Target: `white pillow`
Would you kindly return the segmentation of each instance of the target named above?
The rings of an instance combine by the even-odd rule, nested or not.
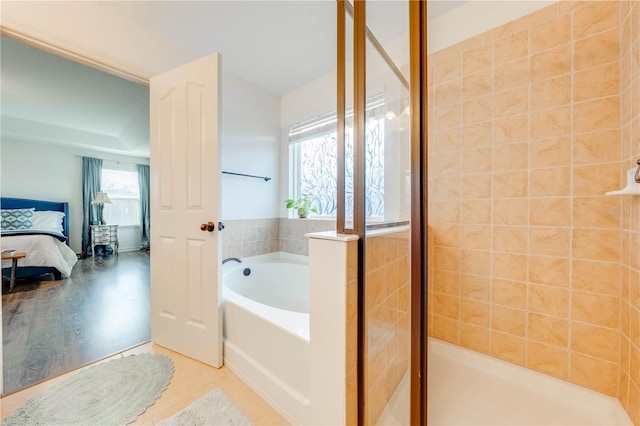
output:
[[[35,211],[31,219],[32,223],[32,230],[41,230],[54,231],[63,234],[63,228],[62,221],[65,216],[63,212],[55,211]]]

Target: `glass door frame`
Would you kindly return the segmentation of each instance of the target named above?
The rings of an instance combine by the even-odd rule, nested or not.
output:
[[[357,408],[359,425],[364,425],[365,413],[365,365],[366,361],[365,318],[365,235],[366,227],[365,204],[366,77],[366,40],[376,40],[366,26],[366,0],[337,0],[337,158],[337,233],[358,235],[357,348]],[[409,4],[411,144],[411,207],[410,234],[411,238],[410,257],[411,332],[410,337],[410,425],[427,425],[427,269],[427,55],[427,0],[407,0]],[[349,228],[345,222],[345,142],[346,114],[346,14],[353,16],[353,136],[354,140],[353,225]]]

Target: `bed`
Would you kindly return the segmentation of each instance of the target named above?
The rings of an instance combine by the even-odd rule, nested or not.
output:
[[[34,277],[51,273],[57,280],[69,277],[73,267],[77,261],[77,256],[68,246],[69,225],[68,216],[69,207],[67,202],[56,202],[18,198],[2,197],[0,201],[0,208],[2,215],[1,245],[3,250],[12,249],[18,252],[27,252],[27,257],[19,260],[16,278]],[[11,265],[11,261],[2,261],[3,276],[8,275]]]

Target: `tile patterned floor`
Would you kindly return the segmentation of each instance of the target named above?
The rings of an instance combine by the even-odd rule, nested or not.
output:
[[[218,369],[206,365],[157,345],[148,343],[98,362],[103,362],[116,358],[133,354],[148,353],[157,353],[169,356],[174,364],[174,375],[169,385],[158,400],[139,416],[133,425],[154,425],[169,417],[216,388],[221,388],[228,396],[245,414],[255,425],[287,425],[286,420],[282,417],[233,373],[225,367]],[[0,417],[2,421],[28,400],[64,378],[77,372],[75,371],[10,395],[0,399]]]

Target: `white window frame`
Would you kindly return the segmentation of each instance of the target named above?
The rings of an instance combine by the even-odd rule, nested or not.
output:
[[[118,225],[120,227],[141,227],[140,208],[141,208],[140,195],[137,177],[138,172],[134,164],[126,164],[116,163],[110,164],[105,161],[108,164],[103,164],[103,171],[107,170],[119,172],[135,173],[136,177],[136,188],[138,188],[137,197],[127,197],[119,196],[116,194],[103,187],[100,189],[106,192],[113,205],[114,201],[128,200],[135,200],[137,205],[137,213],[135,216],[135,223],[129,223],[125,224],[115,223],[108,219],[108,211],[111,207],[106,203],[104,207],[103,214],[108,224]]]

